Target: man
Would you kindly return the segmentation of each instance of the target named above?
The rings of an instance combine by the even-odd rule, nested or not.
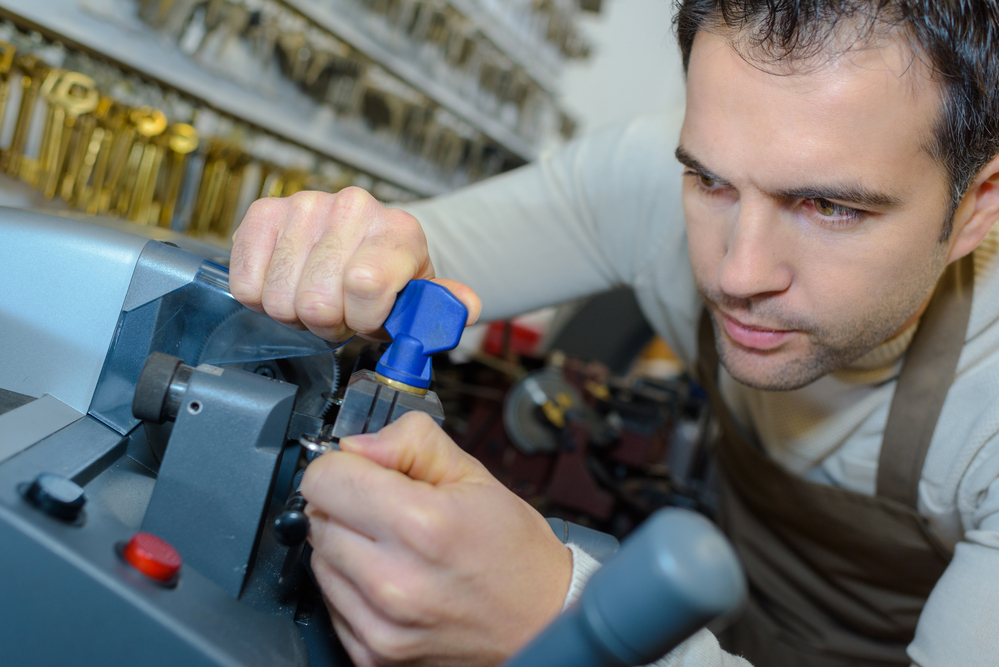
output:
[[[443,276],[476,318],[481,294],[486,317],[502,316],[625,283],[634,286],[648,318],[708,387],[721,421],[722,522],[747,567],[753,599],[742,618],[721,637],[725,647],[759,665],[999,665],[999,417],[999,240],[991,230],[999,214],[999,2],[910,0],[685,0],[678,9],[677,28],[687,74],[687,107],[678,143],[665,119],[647,119],[595,135],[514,173],[402,211],[382,206],[357,189],[257,202],[234,237],[231,285],[237,298],[286,322],[340,340],[352,331],[375,335],[400,288],[410,279]],[[315,461],[302,484],[313,518],[314,566],[340,637],[357,664],[497,665],[575,597],[596,563],[576,547],[559,546],[536,513],[507,492],[425,418],[409,416],[379,433],[343,440],[343,451]],[[703,630],[663,660],[668,665],[746,665]],[[681,181],[672,165],[673,152],[684,168]]]

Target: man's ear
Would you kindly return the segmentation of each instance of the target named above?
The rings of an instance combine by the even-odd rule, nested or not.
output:
[[[954,217],[954,224],[948,256],[948,262],[955,261],[973,251],[985,237],[999,218],[999,156],[996,156],[982,169],[960,203]]]

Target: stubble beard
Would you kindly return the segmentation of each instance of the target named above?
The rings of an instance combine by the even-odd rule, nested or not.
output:
[[[719,360],[733,378],[747,386],[768,391],[788,391],[798,389],[854,362],[898,333],[909,319],[924,305],[933,291],[945,266],[945,255],[942,251],[930,263],[925,272],[913,277],[880,299],[881,307],[875,311],[859,313],[856,318],[829,325],[820,323],[811,318],[788,312],[776,298],[744,299],[734,298],[698,283],[698,290],[706,303],[715,305],[730,313],[751,315],[751,320],[765,322],[776,329],[801,331],[807,339],[806,350],[793,355],[781,348],[771,352],[741,350],[723,331],[715,312],[709,308]]]

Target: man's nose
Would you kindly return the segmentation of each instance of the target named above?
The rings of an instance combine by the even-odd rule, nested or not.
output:
[[[726,294],[735,298],[748,298],[783,292],[790,287],[793,275],[790,258],[793,253],[791,239],[787,238],[780,217],[779,207],[771,202],[743,198],[734,221],[729,228],[726,249],[719,267],[719,287]]]

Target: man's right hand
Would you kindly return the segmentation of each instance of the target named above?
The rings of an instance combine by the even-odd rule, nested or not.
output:
[[[397,293],[412,279],[430,279],[446,287],[469,308],[468,324],[475,322],[482,307],[477,296],[467,285],[435,277],[423,231],[416,219],[402,210],[386,207],[361,188],[349,187],[335,194],[305,191],[286,198],[254,201],[234,235],[230,266],[230,289],[236,300],[289,326],[308,329],[329,341],[343,341],[355,333],[376,335],[391,310]]]

